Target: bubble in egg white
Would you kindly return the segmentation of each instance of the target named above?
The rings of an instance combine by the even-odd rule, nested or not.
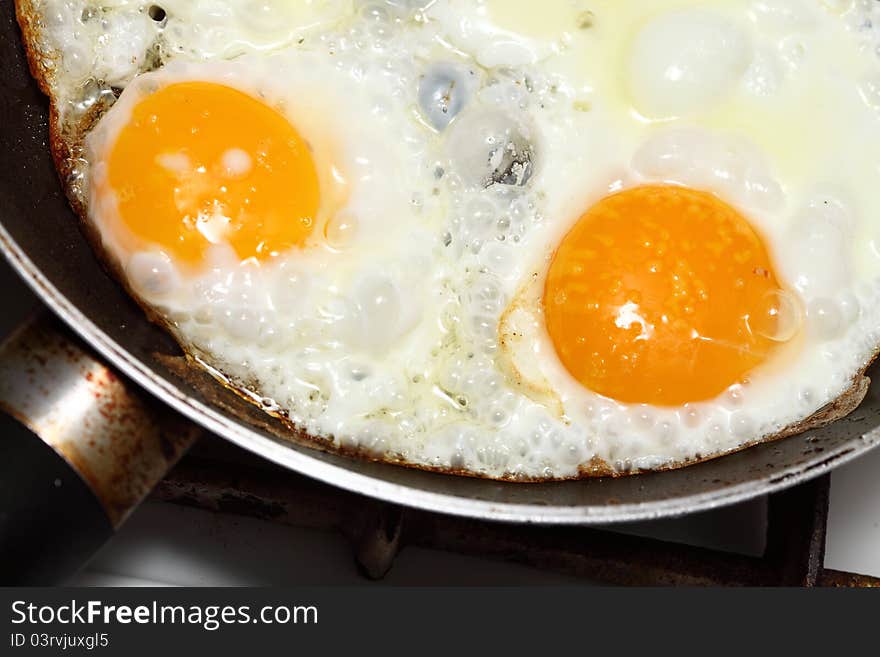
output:
[[[258,317],[259,328],[257,346],[262,349],[267,349],[276,346],[282,337],[279,332],[271,321],[265,314],[261,313]]]
[[[834,199],[826,198],[812,201],[796,215],[782,249],[783,253],[782,264],[788,279],[792,281],[800,293],[807,299],[831,297],[849,286],[851,273],[848,256],[853,219],[847,206]]]
[[[371,276],[365,278],[354,287],[350,305],[347,330],[347,338],[350,343],[380,353],[388,349],[399,337],[400,330],[399,323],[401,319],[401,301],[399,292],[393,281],[383,276]]]
[[[744,137],[716,133],[694,127],[675,127],[659,130],[640,147],[633,159],[633,169],[650,179],[680,183],[696,188],[719,192],[729,200],[762,210],[778,210],[784,203],[784,193],[758,149]]]
[[[627,72],[629,89],[638,110],[651,118],[670,118],[694,113],[720,101],[742,77],[748,68],[752,57],[751,47],[747,38],[740,28],[724,16],[708,11],[694,9],[663,14],[648,23],[637,35],[631,50]]]
[[[852,293],[848,291],[843,291],[838,298],[838,305],[842,318],[846,325],[851,325],[855,323],[860,319],[862,311],[861,305],[857,297]]]
[[[762,316],[747,318],[747,324],[753,333],[780,343],[785,343],[790,341],[798,335],[804,323],[804,313],[801,302],[795,295],[785,290],[777,290],[766,293],[762,303],[766,311]]]
[[[146,298],[152,300],[156,300],[171,294],[179,283],[178,275],[174,264],[168,255],[162,252],[138,252],[131,256],[126,268],[126,274],[135,290]]]
[[[395,5],[385,2],[365,2],[360,9],[360,14],[367,22],[387,22],[392,19],[392,15],[395,9]]]
[[[490,316],[495,316],[500,314],[507,304],[506,296],[499,286],[498,282],[486,275],[481,278],[480,281],[473,286],[469,295],[472,305],[473,310],[478,313],[484,313]]]
[[[741,198],[745,205],[766,211],[780,211],[785,205],[785,193],[780,183],[763,169],[746,171],[742,182],[744,193]]]
[[[391,32],[391,27],[389,24],[395,17],[396,13],[393,7],[386,4],[371,3],[364,6],[361,10],[361,15],[366,19],[366,31],[369,38],[373,39],[373,48],[377,50],[382,50]]]
[[[819,298],[810,303],[807,313],[808,327],[812,335],[821,340],[831,340],[839,336],[845,328],[845,321],[839,305],[835,300],[827,298]]]
[[[742,406],[745,402],[746,398],[744,385],[740,384],[735,384],[726,390],[723,396],[723,404],[728,408],[736,408]]]
[[[271,35],[276,38],[290,31],[290,27],[286,24],[275,3],[264,0],[248,0],[232,4],[229,9],[232,13],[232,20],[249,32],[260,33],[266,35]]]
[[[418,95],[419,106],[426,119],[438,131],[444,130],[461,112],[473,96],[478,83],[477,74],[475,70],[462,64],[447,62],[432,63],[424,74],[419,84]]]
[[[472,107],[460,115],[449,130],[447,148],[452,166],[467,187],[474,188],[484,188],[494,184],[521,186],[526,185],[534,172],[535,147],[533,141],[533,130],[507,112],[490,108]]]
[[[351,246],[358,235],[359,221],[357,214],[350,210],[343,210],[330,218],[325,228],[325,235],[330,245],[339,249],[343,249]]]
[[[494,204],[488,199],[482,196],[471,199],[465,210],[464,219],[467,231],[484,238],[487,237],[495,226],[496,208]]]
[[[493,271],[502,277],[517,276],[519,272],[520,266],[518,260],[518,252],[514,247],[496,241],[488,245],[485,249],[484,260],[491,265]]]

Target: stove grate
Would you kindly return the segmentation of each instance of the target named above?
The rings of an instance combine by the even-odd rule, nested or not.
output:
[[[400,549],[411,545],[512,562],[613,585],[780,586],[827,587],[880,587],[880,579],[827,569],[823,567],[829,502],[830,474],[768,498],[767,540],[763,556],[754,557],[587,527],[553,527],[485,522],[410,509],[346,492],[259,461],[239,450],[220,448],[221,458],[213,452],[197,448],[178,464],[153,493],[153,499],[266,520],[293,526],[341,532],[351,540],[356,561],[366,577],[381,580],[390,570]]]

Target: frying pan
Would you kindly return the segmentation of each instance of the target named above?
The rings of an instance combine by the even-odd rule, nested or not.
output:
[[[238,417],[249,412],[235,395],[216,386],[205,387],[176,366],[181,352],[168,335],[147,321],[141,311],[100,266],[65,199],[48,150],[48,106],[27,70],[11,0],[5,0],[0,11],[0,153],[0,248],[15,269],[45,303],[87,346],[81,345],[58,329],[41,325],[44,341],[55,341],[55,355],[73,350],[82,358],[121,375],[125,389],[116,392],[136,398],[140,420],[114,440],[142,440],[138,427],[172,415],[164,434],[161,464],[149,466],[137,491],[130,491],[113,512],[91,476],[80,476],[101,503],[96,506],[88,493],[55,497],[45,492],[52,486],[29,483],[26,489],[39,491],[22,502],[22,493],[13,502],[0,500],[0,544],[20,546],[6,553],[42,562],[29,571],[38,580],[59,577],[69,565],[58,553],[32,547],[49,537],[52,544],[83,545],[71,559],[86,556],[147,492],[192,440],[191,428],[197,425],[291,470],[364,495],[412,507],[487,520],[555,524],[611,523],[680,515],[738,502],[803,482],[859,456],[880,443],[880,395],[870,392],[860,409],[833,425],[684,469],[621,478],[537,484],[510,484],[431,473],[328,454],[278,436],[267,426],[258,427]],[[59,473],[79,464],[47,436],[46,426],[29,425],[19,412],[17,420],[28,429],[2,430],[0,460],[7,464],[16,459],[32,464],[31,478],[67,482]],[[67,441],[83,440],[95,433],[69,420],[64,426]],[[15,505],[21,502],[27,507],[29,536],[19,540],[14,533],[22,527],[8,520],[22,517]],[[8,464],[0,477],[22,491],[22,466],[11,475]],[[40,450],[35,434],[55,450],[42,450],[56,455],[21,455],[27,450]],[[42,377],[59,385],[64,377],[47,370]],[[50,352],[32,363],[55,362]],[[39,518],[48,517],[48,526],[37,530]],[[44,389],[36,398],[59,397]],[[57,345],[66,340],[73,346],[66,350]],[[19,393],[29,382],[17,382]],[[142,400],[142,390],[154,399]]]

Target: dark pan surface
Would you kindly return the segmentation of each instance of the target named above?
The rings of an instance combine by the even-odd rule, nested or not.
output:
[[[179,356],[179,349],[165,333],[149,323],[138,308],[99,265],[63,195],[48,150],[47,103],[29,76],[10,0],[3,1],[0,10],[0,152],[3,173],[0,179],[0,248],[40,297],[84,338],[119,369],[179,411],[236,444],[301,473],[353,491],[410,506],[488,519],[550,523],[604,523],[685,514],[739,501],[786,487],[823,473],[869,450],[880,442],[880,394],[873,388],[863,406],[849,417],[828,427],[685,469],[626,478],[541,484],[506,484],[434,474],[326,454],[276,438],[267,431],[255,429],[213,406],[197,389],[174,374],[156,354]],[[237,406],[241,404],[233,394],[220,390],[222,401]]]

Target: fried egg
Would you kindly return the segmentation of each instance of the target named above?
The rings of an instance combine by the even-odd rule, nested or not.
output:
[[[55,106],[68,192],[96,237],[99,250],[132,293],[204,369],[324,446],[406,465],[509,480],[559,479],[670,468],[720,455],[809,426],[817,412],[842,398],[838,415],[858,404],[861,378],[880,344],[880,199],[872,191],[880,178],[880,35],[872,26],[880,16],[874,2],[811,0],[555,0],[537,4],[525,0],[241,1],[18,0],[27,44]]]

